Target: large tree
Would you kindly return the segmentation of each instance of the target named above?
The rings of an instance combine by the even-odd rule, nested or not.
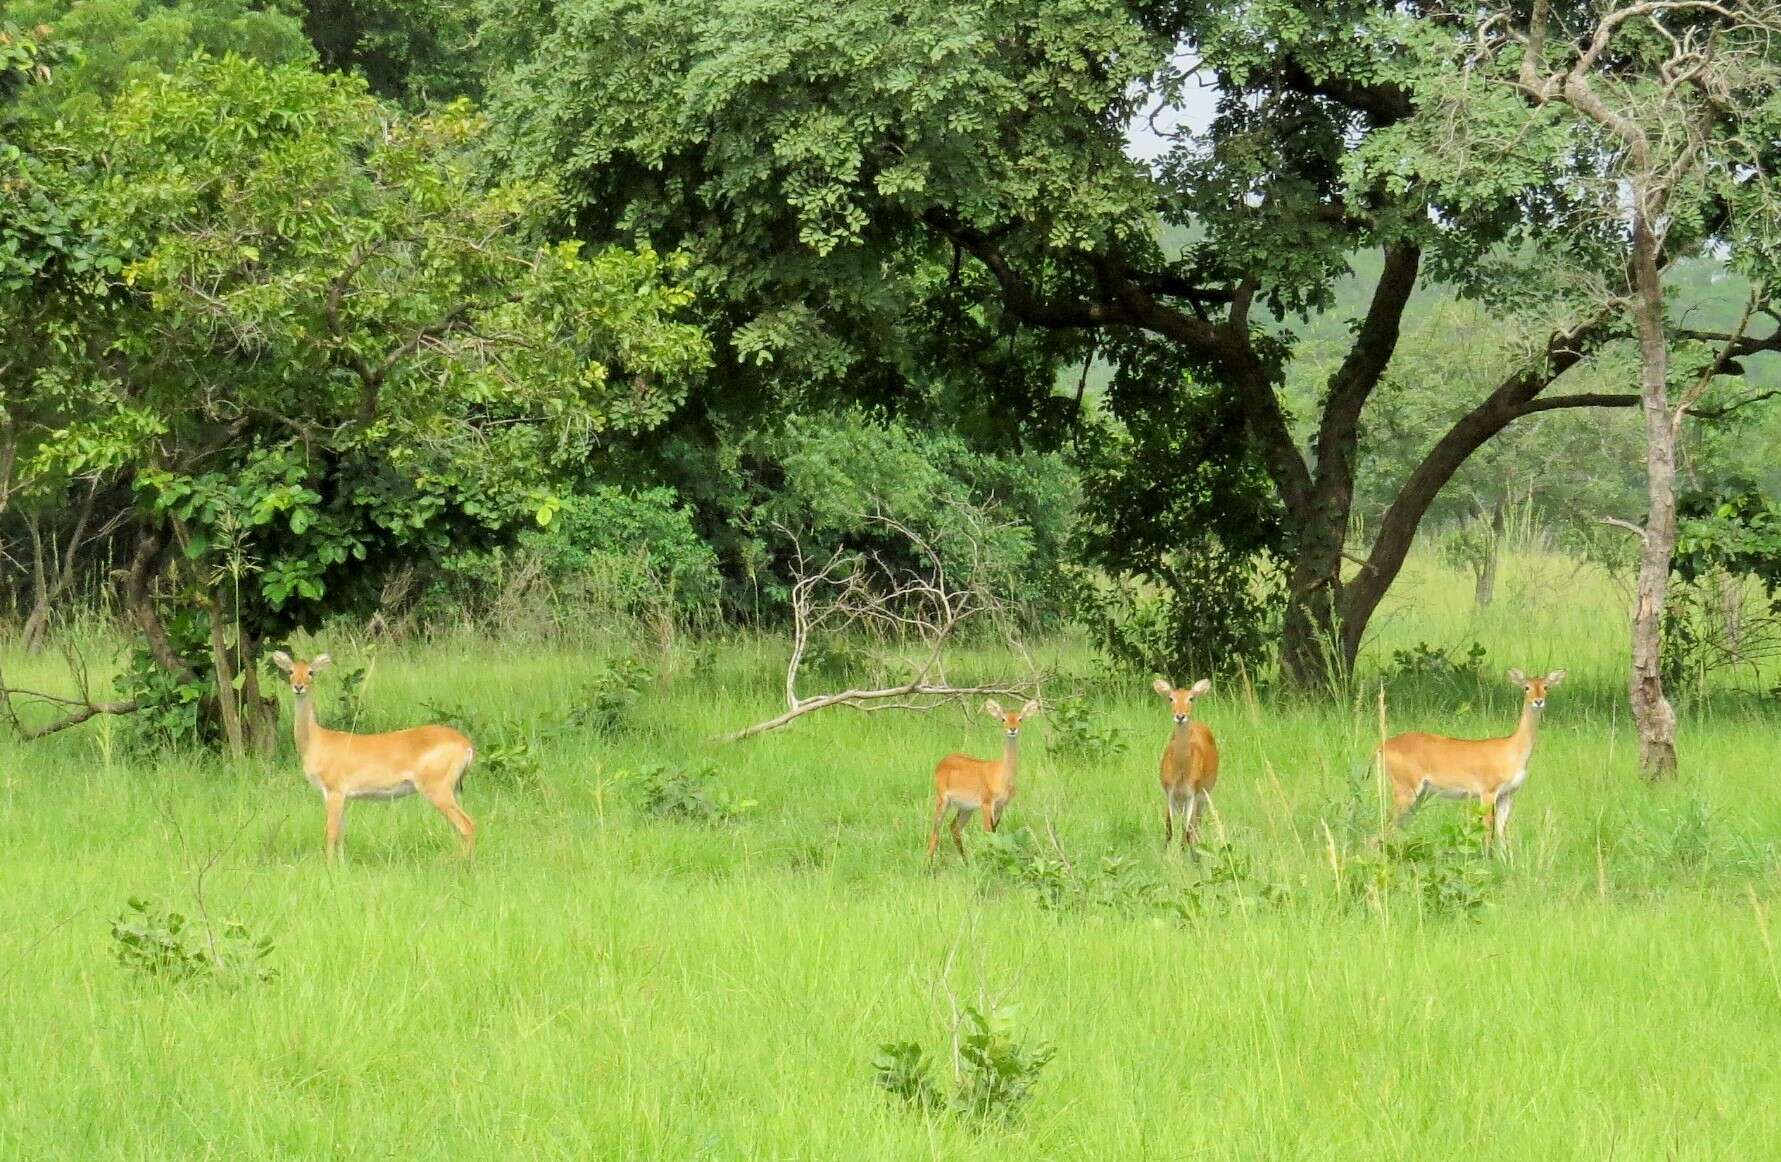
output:
[[[1605,317],[1554,313],[1540,339],[1430,444],[1395,491],[1364,562],[1343,575],[1363,415],[1396,350],[1404,311],[1420,279],[1436,276],[1481,296],[1515,286],[1527,298],[1527,272],[1484,258],[1537,237],[1567,188],[1551,170],[1502,173],[1454,194],[1345,164],[1358,145],[1417,114],[1419,93],[1449,72],[1455,47],[1473,31],[1420,4],[1175,3],[851,0],[819,8],[790,0],[571,0],[499,106],[512,160],[562,177],[577,198],[575,226],[594,237],[636,235],[690,249],[701,285],[730,311],[730,345],[739,363],[771,362],[774,373],[837,382],[925,321],[912,310],[911,271],[951,266],[951,285],[993,329],[1044,334],[1051,356],[1079,358],[1087,349],[1161,345],[1238,411],[1248,452],[1263,464],[1281,508],[1290,559],[1284,666],[1302,681],[1350,664],[1434,497],[1473,452],[1523,415],[1626,399],[1547,391],[1611,332]],[[1307,448],[1300,445],[1281,390],[1291,319],[1324,310],[1352,255],[1365,249],[1383,255],[1366,309],[1323,387]],[[1203,130],[1179,129],[1157,162],[1134,161],[1126,137],[1135,120],[1178,121],[1196,84],[1216,87],[1217,113]],[[1127,425],[1151,425],[1183,408],[1128,410]]]

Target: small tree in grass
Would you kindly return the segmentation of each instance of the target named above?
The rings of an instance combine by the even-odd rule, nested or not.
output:
[[[1579,392],[1579,401],[1640,408],[1643,421],[1648,512],[1643,527],[1621,521],[1640,538],[1629,691],[1643,771],[1651,778],[1669,777],[1676,768],[1675,715],[1662,686],[1661,629],[1676,537],[1676,470],[1683,419],[1740,405],[1708,396],[1723,377],[1743,370],[1740,359],[1781,350],[1781,335],[1751,336],[1750,321],[1775,309],[1769,295],[1777,252],[1775,168],[1781,113],[1781,7],[1772,0],[1626,0],[1588,5],[1538,0],[1529,6],[1487,4],[1446,72],[1425,81],[1418,116],[1365,144],[1350,162],[1391,184],[1426,183],[1473,198],[1509,194],[1541,209],[1571,240],[1552,254],[1543,292],[1554,300],[1571,300],[1597,335],[1630,342],[1637,350],[1638,392]],[[1743,317],[1726,332],[1680,327],[1665,315],[1666,279],[1680,257],[1723,252],[1755,288]]]
[[[1640,405],[1644,420],[1648,502],[1633,615],[1629,690],[1643,771],[1650,778],[1668,778],[1676,771],[1675,714],[1663,688],[1661,646],[1666,597],[1677,538],[1676,469],[1683,418],[1732,356],[1753,351],[1745,332],[1754,308],[1767,306],[1764,283],[1757,283],[1750,308],[1730,334],[1699,336],[1717,347],[1702,366],[1680,369],[1693,383],[1673,392],[1672,337],[1665,323],[1665,257],[1742,234],[1747,245],[1766,235],[1771,244],[1738,249],[1740,260],[1760,270],[1772,252],[1774,196],[1771,174],[1781,108],[1781,6],[1768,0],[1626,0],[1608,5],[1572,34],[1548,0],[1537,0],[1523,28],[1504,12],[1505,42],[1520,59],[1514,82],[1526,100],[1538,107],[1559,107],[1583,129],[1583,149],[1599,160],[1603,208],[1624,226],[1627,292],[1619,300],[1633,320],[1640,360]]]

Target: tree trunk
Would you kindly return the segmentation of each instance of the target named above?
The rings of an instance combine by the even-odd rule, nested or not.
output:
[[[1402,241],[1386,244],[1381,274],[1348,354],[1331,376],[1315,440],[1315,470],[1306,489],[1303,474],[1287,481],[1281,495],[1295,529],[1296,553],[1289,580],[1288,607],[1282,643],[1282,666],[1290,680],[1302,689],[1327,688],[1351,675],[1360,637],[1347,635],[1338,617],[1343,587],[1341,568],[1353,500],[1355,464],[1363,409],[1384,375],[1397,346],[1403,314],[1420,275],[1420,248]],[[1298,458],[1289,441],[1284,452]]]
[[[25,623],[23,633],[23,643],[28,652],[36,652],[38,639],[48,618],[47,596],[48,592],[48,583],[45,559],[47,552],[38,515],[35,511],[26,513],[24,521],[31,546],[32,560],[31,571],[32,579],[33,605]]]
[[[1354,653],[1346,649],[1336,618],[1336,602],[1339,592],[1344,528],[1321,527],[1303,529],[1288,579],[1288,598],[1281,643],[1281,664],[1288,681],[1301,690],[1328,689],[1353,669]]]
[[[1740,662],[1744,661],[1743,642],[1743,591],[1740,578],[1727,569],[1718,570],[1715,579],[1727,650],[1732,660]]]
[[[1505,502],[1500,496],[1496,501],[1492,512],[1484,547],[1484,554],[1477,568],[1475,583],[1475,606],[1479,609],[1486,609],[1493,603],[1501,545],[1505,524]]]
[[[216,688],[216,703],[224,733],[231,755],[239,759],[245,752],[245,742],[240,711],[239,693],[234,686],[234,669],[227,641],[227,627],[222,602],[218,593],[213,591],[207,595],[211,655]]]
[[[91,480],[76,515],[76,519],[62,552],[56,572],[49,575],[44,566],[45,546],[34,514],[28,524],[35,559],[33,569],[34,603],[22,630],[23,646],[31,653],[40,649],[56,604],[77,578],[78,553],[93,513],[100,481],[96,477]]]
[[[1645,204],[1646,188],[1636,188],[1632,239],[1635,292],[1632,306],[1638,333],[1641,367],[1641,405],[1647,441],[1648,514],[1641,553],[1632,626],[1632,658],[1629,682],[1630,701],[1638,738],[1641,770],[1649,780],[1673,778],[1677,764],[1674,711],[1664,692],[1661,671],[1661,638],[1668,584],[1677,534],[1675,488],[1678,422],[1671,409],[1667,387],[1668,363],[1656,237],[1652,234]]]
[[[258,679],[259,639],[243,628],[237,657],[242,680],[240,705],[245,739],[250,748],[260,755],[269,757],[275,753],[278,743],[279,705],[277,699],[263,695]]]

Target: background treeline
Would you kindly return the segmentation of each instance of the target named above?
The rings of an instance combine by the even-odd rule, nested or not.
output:
[[[1135,669],[1311,680],[1352,671],[1371,615],[1417,532],[1474,573],[1478,604],[1490,603],[1500,545],[1514,529],[1625,575],[1634,552],[1620,521],[1641,519],[1644,487],[1630,332],[1600,308],[1616,228],[1583,215],[1553,156],[1506,159],[1492,184],[1441,172],[1434,153],[1412,181],[1365,169],[1442,83],[1445,14],[1416,5],[1335,4],[1314,19],[1263,6],[847,3],[831,14],[794,3],[278,3],[37,0],[1,4],[5,107],[0,119],[0,612],[32,648],[85,611],[120,620],[136,642],[120,695],[180,711],[237,746],[268,738],[275,705],[257,686],[262,646],[337,618],[392,634],[463,624],[514,635],[574,631],[602,619],[671,626],[783,626],[799,561],[847,550],[919,570],[908,529],[946,560],[955,580],[995,590],[1032,626],[1077,625]],[[1681,569],[1722,622],[1732,594],[1776,578],[1773,325],[1758,312],[1748,355],[1729,362],[1689,427]],[[1762,282],[1747,220],[1722,207],[1668,255],[1677,346],[1690,369]],[[1211,105],[1201,124],[1140,164],[1126,144],[1147,113]],[[1457,457],[1444,449],[1468,422],[1488,429]],[[1715,638],[1683,603],[1677,635]]]

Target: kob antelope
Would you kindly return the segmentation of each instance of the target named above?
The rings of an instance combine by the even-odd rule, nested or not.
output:
[[[1486,820],[1485,846],[1505,836],[1516,793],[1524,783],[1536,735],[1550,688],[1560,684],[1567,671],[1560,669],[1541,677],[1528,678],[1518,668],[1507,671],[1510,681],[1524,688],[1524,701],[1518,727],[1510,736],[1480,740],[1462,739],[1417,732],[1400,734],[1384,742],[1378,751],[1390,780],[1399,822],[1429,792],[1452,798],[1476,798],[1482,802]]]
[[[1182,815],[1181,832],[1183,845],[1192,853],[1197,845],[1199,817],[1210,801],[1209,795],[1216,782],[1218,773],[1218,753],[1212,733],[1204,724],[1193,720],[1193,702],[1210,688],[1210,679],[1202,679],[1189,688],[1176,688],[1167,680],[1159,679],[1152,685],[1157,693],[1170,701],[1174,726],[1171,737],[1161,756],[1160,780],[1165,800],[1165,850],[1172,840],[1175,818]]]
[[[1018,740],[1022,721],[1039,711],[1039,701],[1030,699],[1018,712],[1008,712],[993,698],[984,704],[983,711],[1003,722],[1005,737],[1004,756],[998,760],[984,760],[961,754],[950,754],[939,762],[934,773],[935,797],[931,830],[927,848],[929,864],[934,861],[942,820],[949,806],[954,809],[950,832],[961,857],[965,857],[961,828],[969,816],[981,810],[985,833],[996,831],[1006,805],[1014,794],[1018,765]]]
[[[394,799],[419,791],[444,815],[462,838],[466,856],[475,850],[475,825],[457,802],[458,787],[475,754],[470,740],[457,730],[439,724],[377,734],[358,734],[321,728],[316,720],[312,694],[314,674],[331,664],[327,653],[308,661],[296,661],[280,650],[272,655],[275,664],[288,675],[295,700],[294,735],[305,775],[323,795],[326,807],[326,852],[330,862],[338,856],[345,805],[352,798]]]

